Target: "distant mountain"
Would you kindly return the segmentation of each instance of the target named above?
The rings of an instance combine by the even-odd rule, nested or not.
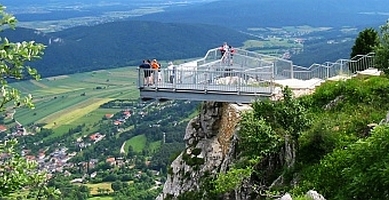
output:
[[[195,24],[164,23],[140,21],[121,21],[92,26],[85,26],[72,28],[59,32],[46,34],[30,29],[19,28],[14,31],[6,30],[1,35],[7,37],[12,41],[33,40],[47,45],[43,59],[32,63],[31,66],[36,67],[43,76],[48,76],[73,73],[131,65],[139,65],[142,59],[148,59],[156,58],[160,60],[171,60],[191,58],[204,56],[207,50],[219,46],[222,42],[226,41],[235,46],[242,46],[244,41],[251,38],[250,37],[237,31],[227,28],[213,25]]]
[[[206,5],[186,7],[181,9],[176,9],[161,13],[157,13],[138,17],[138,19],[169,22],[203,23],[214,24],[242,30],[252,27],[275,27],[304,25],[317,26],[334,26],[332,27],[368,25],[378,23],[383,24],[388,19],[389,9],[389,5],[386,0],[370,0],[368,1],[354,0],[267,0],[224,0],[209,3]]]

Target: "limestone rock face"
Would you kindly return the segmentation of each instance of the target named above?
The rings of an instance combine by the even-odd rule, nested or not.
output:
[[[308,199],[313,200],[326,200],[323,196],[316,191],[312,190],[310,190],[306,193],[305,197]],[[279,200],[293,200],[290,194],[288,193],[286,193],[286,194],[282,196],[283,197],[276,199]]]
[[[176,197],[181,194],[188,191],[197,191],[200,187],[201,178],[214,175],[227,170],[229,165],[233,159],[236,140],[235,134],[241,111],[251,108],[247,106],[240,106],[233,104],[214,102],[206,102],[201,109],[199,115],[190,121],[187,126],[184,140],[186,144],[186,148],[172,163],[168,171],[168,175],[162,193],[156,198],[159,200],[165,199],[167,197]]]
[[[311,190],[307,192],[306,196],[311,199],[314,200],[326,200],[322,195],[317,192],[313,190]]]

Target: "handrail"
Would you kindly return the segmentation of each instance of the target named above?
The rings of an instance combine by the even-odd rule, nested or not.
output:
[[[339,59],[334,62],[325,62],[321,64],[314,63],[308,67],[294,65],[292,61],[277,57],[258,53],[239,48],[235,48],[234,53],[226,52],[223,56],[218,48],[214,48],[207,51],[204,57],[182,64],[173,66],[173,70],[164,68],[158,72],[151,69],[142,69],[138,68],[138,85],[141,91],[152,91],[156,94],[160,91],[171,91],[173,94],[180,91],[207,94],[210,92],[221,94],[225,93],[239,95],[271,95],[275,90],[275,80],[280,79],[297,79],[306,80],[315,78],[324,80],[339,75],[344,74],[348,74],[374,66],[374,52],[364,55],[357,55],[350,59]],[[144,84],[145,76],[150,73],[147,71],[153,71],[155,75],[151,85]],[[162,78],[158,78],[157,74],[160,74]]]

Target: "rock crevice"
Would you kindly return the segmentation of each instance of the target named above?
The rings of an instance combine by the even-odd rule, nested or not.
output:
[[[186,146],[185,150],[172,162],[162,193],[156,198],[159,200],[165,199],[166,197],[170,197],[174,198],[188,191],[195,191],[200,189],[201,179],[205,177],[215,175],[221,172],[227,171],[233,159],[235,152],[235,145],[237,142],[236,131],[241,112],[251,108],[248,106],[241,106],[233,104],[214,102],[204,102],[198,116],[190,120],[187,126],[184,138]]]

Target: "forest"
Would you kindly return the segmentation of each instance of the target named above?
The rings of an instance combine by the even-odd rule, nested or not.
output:
[[[115,68],[126,66],[139,66],[142,60],[156,58],[162,61],[172,61],[199,57],[203,57],[209,49],[218,47],[225,40],[237,46],[242,46],[244,41],[252,37],[231,29],[212,25],[198,24],[163,23],[147,21],[118,21],[94,26],[80,26],[53,33],[42,33],[38,31],[24,28],[8,29],[3,32],[2,35],[12,41],[32,40],[46,45],[46,49],[42,58],[33,62],[28,64],[38,70],[43,77],[84,72],[102,69]],[[158,30],[158,34],[155,34],[155,30]]]

